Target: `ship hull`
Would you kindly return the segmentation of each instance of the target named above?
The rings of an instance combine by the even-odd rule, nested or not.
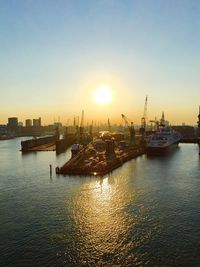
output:
[[[174,149],[178,146],[178,142],[176,142],[171,144],[170,144],[166,146],[147,146],[146,150],[146,154],[149,155],[163,155],[169,153],[170,151]]]

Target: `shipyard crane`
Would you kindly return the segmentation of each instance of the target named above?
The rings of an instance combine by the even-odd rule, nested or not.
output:
[[[64,134],[64,138],[67,138],[68,134],[68,130],[70,126],[70,122],[69,124],[70,120],[68,117],[66,124]]]
[[[146,122],[147,110],[148,98],[146,95],[145,100],[145,101],[143,113],[143,117],[141,119],[141,125],[140,132],[144,137],[146,130]]]
[[[125,125],[126,126],[127,126],[129,130],[130,134],[130,142],[131,144],[135,144],[135,131],[134,127],[133,122],[129,123],[129,121],[127,117],[123,114],[121,114],[123,121],[124,119]]]
[[[108,123],[107,121],[108,125],[108,131],[111,132],[111,126],[109,118],[108,119]]]
[[[74,130],[75,128],[75,133],[78,137],[80,131],[79,128],[79,116],[74,116],[73,122]]]
[[[84,110],[82,110],[81,120],[80,127],[83,127],[84,125]]]
[[[97,131],[99,134],[100,128],[100,124],[98,120],[97,127]]]
[[[75,129],[76,126],[76,118],[74,116],[73,121],[73,125]]]
[[[90,126],[89,127],[89,135],[92,140],[93,134],[93,119],[92,122]]]
[[[55,127],[55,132],[56,140],[59,140],[60,136],[59,126],[58,123]]]
[[[81,121],[79,129],[79,134],[80,138],[78,139],[80,139],[80,143],[82,143],[83,139],[84,127],[84,110],[82,110]]]

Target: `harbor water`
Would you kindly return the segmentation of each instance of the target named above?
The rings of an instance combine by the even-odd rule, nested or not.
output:
[[[200,161],[198,147],[194,144],[182,144],[170,154],[162,157],[148,157],[144,155],[125,163],[122,167],[103,177],[90,177],[56,176],[54,167],[63,165],[70,156],[70,150],[56,157],[56,152],[40,152],[24,154],[20,152],[20,142],[26,138],[18,138],[0,142],[0,238],[0,266],[200,266]],[[49,164],[53,165],[53,172],[50,178]]]

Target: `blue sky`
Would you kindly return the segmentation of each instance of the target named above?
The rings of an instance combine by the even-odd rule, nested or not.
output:
[[[142,115],[145,95],[149,96],[148,113],[149,119],[160,116],[161,112],[165,111],[167,119],[173,123],[184,123],[195,124],[200,100],[200,77],[199,73],[200,65],[200,1],[172,0],[165,1],[147,0],[130,1],[126,0],[67,1],[25,0],[0,0],[0,82],[1,108],[0,123],[6,123],[8,116],[18,116],[20,120],[41,116],[44,123],[50,123],[54,118],[59,116],[63,122],[84,110],[88,119],[105,119],[109,117],[115,121],[120,120],[120,114],[124,113],[137,123]],[[113,102],[107,106],[98,106],[91,98],[92,93],[99,84],[106,84],[113,88]]]

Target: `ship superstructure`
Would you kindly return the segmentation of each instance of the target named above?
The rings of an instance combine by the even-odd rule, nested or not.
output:
[[[162,153],[168,150],[173,146],[179,143],[179,142],[181,138],[181,134],[178,132],[172,129],[166,122],[164,118],[164,112],[162,115],[160,126],[158,131],[157,131],[152,135],[151,135],[147,141],[147,154],[153,154]]]

